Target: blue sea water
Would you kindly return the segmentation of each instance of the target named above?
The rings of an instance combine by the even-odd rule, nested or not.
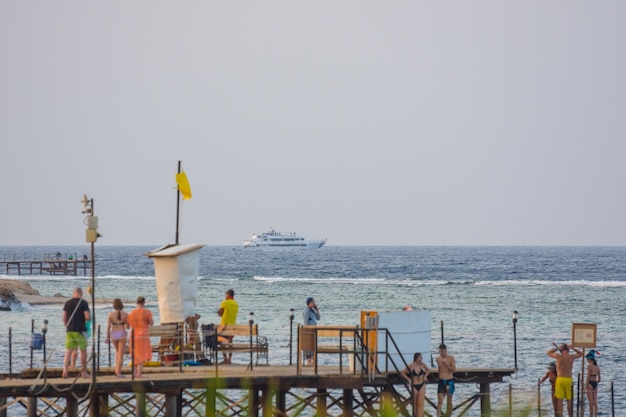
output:
[[[597,347],[602,378],[599,388],[600,412],[610,410],[609,382],[614,381],[616,410],[626,410],[626,391],[622,367],[625,359],[626,333],[624,328],[626,284],[626,247],[341,247],[325,246],[318,250],[236,250],[231,247],[206,247],[201,250],[199,271],[197,312],[202,323],[217,322],[216,311],[226,289],[233,288],[240,307],[239,320],[244,323],[251,310],[262,334],[269,338],[271,364],[289,364],[290,307],[296,310],[294,326],[300,322],[306,298],[313,296],[321,310],[320,324],[358,324],[361,310],[398,310],[406,306],[430,311],[432,316],[431,346],[434,357],[442,336],[460,368],[514,368],[514,354],[512,310],[518,311],[519,319],[516,325],[518,372],[504,383],[492,385],[493,402],[507,398],[509,382],[517,398],[534,404],[538,379],[544,375],[550,359],[545,353],[554,343],[570,342],[573,323],[597,323]],[[153,263],[143,254],[157,247],[116,247],[96,245],[96,297],[133,300],[140,295],[145,296],[158,322],[158,313]],[[44,318],[50,320],[48,334],[52,367],[62,364],[64,335],[60,305],[22,306],[18,311],[0,312],[0,321],[11,327],[14,346],[27,346],[32,322],[39,330]],[[44,295],[62,294],[69,297],[74,286],[88,287],[89,277],[2,275],[0,270],[0,277],[25,280]],[[79,257],[89,253],[89,246],[79,247],[0,247],[0,259],[32,259],[56,252]],[[13,371],[28,366],[29,350],[13,347]],[[455,402],[467,398],[479,389],[473,384],[458,384]],[[0,373],[8,372],[8,344],[4,338],[0,350]],[[105,317],[111,306],[99,305],[96,310],[96,319]],[[548,410],[549,385],[542,386],[542,398]],[[40,355],[35,360],[35,367],[43,361]],[[434,387],[429,387],[428,395],[434,397]]]

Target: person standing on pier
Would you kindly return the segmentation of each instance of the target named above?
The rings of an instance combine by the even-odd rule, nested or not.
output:
[[[123,303],[120,298],[113,299],[113,306],[114,310],[109,313],[107,323],[107,334],[105,343],[113,343],[116,352],[115,365],[115,375],[118,377],[123,377],[122,370],[125,348],[127,339],[128,319],[128,312],[123,311],[124,307]]]
[[[557,400],[555,394],[555,386],[557,375],[556,362],[551,362],[549,365],[548,370],[544,376],[540,381],[540,384],[549,379],[551,386],[551,395],[554,412],[556,417],[557,404],[556,406]]]
[[[308,326],[313,326],[317,325],[317,320],[320,320],[321,317],[318,306],[316,305],[315,301],[312,297],[308,297],[306,301],[306,306],[303,312],[303,325]],[[310,366],[313,365],[313,351],[304,351],[304,355],[306,360],[306,365]]]
[[[441,415],[444,397],[447,397],[447,406],[446,415],[451,416],[453,403],[452,398],[455,389],[453,373],[456,371],[456,364],[454,356],[448,354],[446,345],[442,343],[439,346],[439,356],[436,360],[438,367],[438,376],[439,380],[438,385],[438,399],[436,416],[440,417]]]
[[[145,297],[139,296],[136,303],[137,307],[130,312],[127,319],[129,325],[132,329],[131,345],[133,368],[133,374],[135,378],[143,377],[143,363],[151,359],[152,355],[152,351],[149,334],[149,327],[154,324],[152,312],[145,308]]]
[[[218,343],[232,343],[233,336],[226,336],[220,335],[220,332],[224,330],[226,324],[236,324],[236,320],[238,312],[238,304],[234,299],[234,290],[230,289],[225,292],[225,298],[220,305],[218,311],[218,315],[221,317],[220,324],[217,329],[218,338],[217,336]],[[223,358],[222,364],[231,364],[232,360],[232,352],[229,353],[223,352]]]
[[[586,388],[589,405],[589,417],[598,417],[598,400],[597,396],[598,392],[597,390],[598,384],[601,380],[600,368],[597,363],[595,354],[600,354],[593,349],[585,356],[588,362],[586,384]]]
[[[90,377],[87,371],[87,353],[86,351],[87,343],[84,335],[87,331],[86,322],[91,319],[88,303],[82,299],[83,293],[81,287],[76,287],[73,292],[73,297],[64,304],[63,311],[63,322],[66,328],[66,351],[62,375],[63,378],[67,378],[70,364],[73,354],[77,349],[80,350],[81,373],[81,377],[86,378]]]
[[[424,417],[424,407],[426,388],[426,384],[430,370],[426,364],[422,361],[422,354],[418,352],[414,354],[414,361],[407,366],[401,373],[401,375],[411,386],[411,391],[413,395],[413,417]]]
[[[570,355],[570,347],[566,344],[562,344],[558,347],[555,343],[555,348],[547,351],[547,355],[556,360],[557,376],[555,387],[556,407],[557,405],[556,417],[563,417],[563,400],[566,400],[569,417],[573,417],[573,405],[572,401],[573,395],[573,384],[572,373],[574,360],[583,356],[582,352],[575,348],[571,348],[575,353]],[[559,354],[556,353],[558,350]]]

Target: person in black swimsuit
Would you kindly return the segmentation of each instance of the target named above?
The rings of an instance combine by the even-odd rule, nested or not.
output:
[[[430,370],[426,364],[422,360],[422,354],[418,352],[414,354],[414,361],[407,366],[408,367],[401,372],[401,376],[410,384],[413,400],[413,417],[424,417],[424,407],[426,388],[425,386]]]
[[[589,417],[598,417],[598,411],[597,386],[601,379],[600,369],[596,360],[596,351],[592,349],[586,356],[587,362],[588,363],[586,385],[587,396],[589,404]]]

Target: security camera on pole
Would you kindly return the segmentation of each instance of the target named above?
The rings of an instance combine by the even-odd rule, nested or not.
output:
[[[87,289],[87,293],[91,294],[92,304],[92,309],[91,313],[92,321],[92,351],[91,355],[92,365],[92,380],[95,384],[96,376],[96,356],[95,348],[96,322],[95,299],[95,243],[98,237],[101,237],[97,230],[98,226],[98,217],[94,215],[94,200],[87,197],[87,195],[84,195],[81,201],[83,204],[83,208],[82,213],[88,215],[84,218],[84,222],[87,227],[86,234],[86,241],[91,244],[91,278],[90,285]]]

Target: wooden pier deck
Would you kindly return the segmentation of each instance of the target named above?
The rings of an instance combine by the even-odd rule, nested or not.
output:
[[[89,416],[134,416],[161,415],[169,417],[194,416],[290,416],[294,415],[341,416],[379,415],[385,407],[392,407],[397,416],[411,417],[410,393],[403,379],[396,372],[370,375],[352,372],[335,366],[318,367],[317,375],[312,367],[305,367],[298,375],[295,365],[255,366],[252,370],[246,365],[234,365],[221,366],[194,366],[182,368],[172,367],[144,368],[146,376],[135,380],[127,373],[125,378],[114,377],[112,368],[101,368],[94,382],[91,378],[61,379],[61,369],[27,369],[16,378],[0,380],[0,416],[6,416],[11,406],[26,407],[28,415]],[[490,384],[499,383],[514,373],[515,369],[485,369],[459,368],[455,374],[456,383],[478,384],[481,390],[467,407],[479,402],[482,416],[490,415]],[[428,384],[437,383],[437,370],[433,369]]]
[[[0,260],[0,270],[4,271],[6,275],[61,275],[76,276],[80,274],[87,277],[91,270],[92,264],[91,260],[87,258],[77,259],[59,259],[51,258],[49,259],[27,260]]]

